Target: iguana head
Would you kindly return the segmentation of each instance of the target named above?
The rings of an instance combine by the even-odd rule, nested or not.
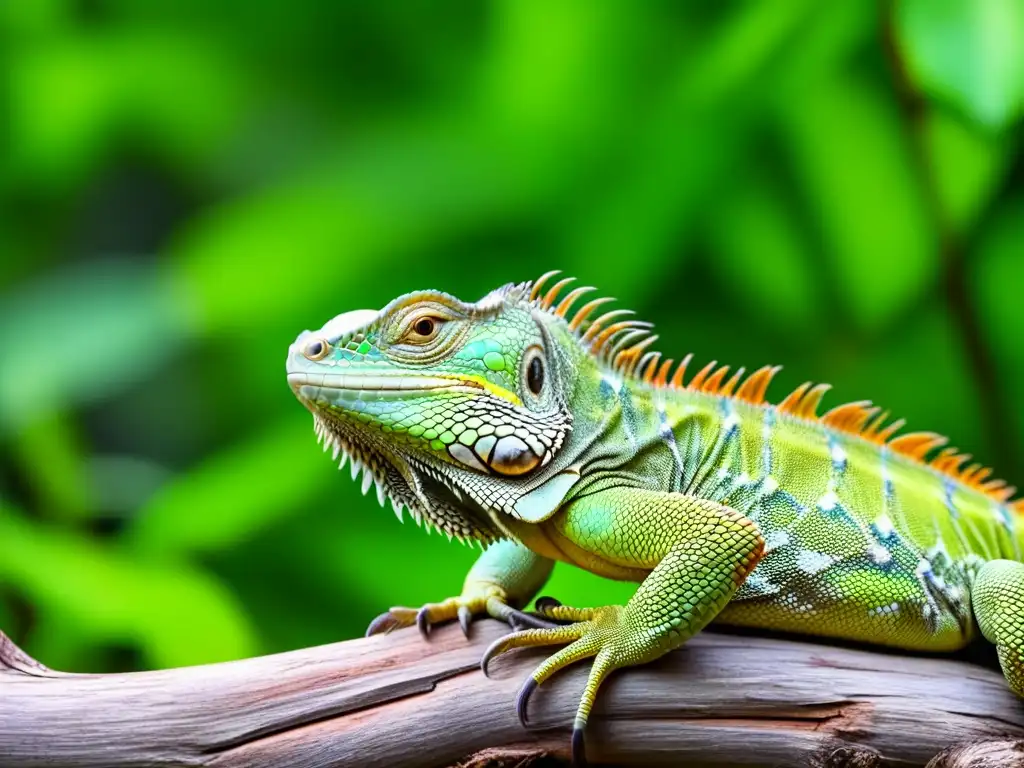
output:
[[[352,463],[353,479],[362,470],[364,494],[375,483],[381,504],[389,496],[398,514],[407,506],[413,517],[457,537],[488,541],[505,536],[502,514],[529,520],[537,506],[554,506],[571,486],[572,473],[563,450],[574,419],[568,406],[584,352],[563,317],[537,295],[538,283],[504,286],[472,304],[433,290],[401,296],[381,310],[360,310],[338,315],[316,331],[304,331],[289,349],[287,367],[289,384],[300,401],[313,413],[317,437]],[[549,481],[568,472],[568,480]]]

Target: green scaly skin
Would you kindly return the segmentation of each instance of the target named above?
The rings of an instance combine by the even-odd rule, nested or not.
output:
[[[288,350],[288,379],[297,397],[313,413],[317,436],[363,476],[363,491],[375,484],[381,504],[389,497],[398,515],[487,547],[468,575],[461,594],[417,609],[393,608],[372,623],[370,633],[458,618],[467,632],[471,616],[487,614],[524,628],[497,641],[483,659],[515,647],[565,644],[529,677],[517,703],[522,719],[532,689],[573,661],[593,656],[592,670],[577,713],[573,738],[574,761],[584,763],[583,729],[602,679],[616,668],[648,662],[685,642],[712,620],[929,651],[951,651],[967,644],[978,631],[996,645],[1007,682],[1024,696],[1024,571],[1019,506],[1007,502],[1013,491],[948,450],[935,454],[944,441],[929,432],[892,437],[895,429],[865,403],[854,403],[817,418],[816,409],[825,388],[801,388],[776,406],[763,401],[763,393],[776,369],[763,369],[745,379],[708,367],[683,386],[681,374],[668,383],[671,363],[646,350],[655,337],[621,310],[593,317],[601,299],[569,311],[590,288],[566,292],[567,279],[542,292],[550,273],[534,283],[506,286],[471,304],[437,292],[408,293],[382,309],[341,314],[316,332],[304,332]],[[543,585],[558,560],[603,576],[641,583],[627,605],[576,609],[541,600],[534,615],[520,611]]]

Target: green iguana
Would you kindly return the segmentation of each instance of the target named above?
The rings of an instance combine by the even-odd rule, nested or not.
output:
[[[1024,696],[1024,566],[1021,561],[1024,504],[1009,501],[1015,491],[932,432],[897,433],[904,423],[862,400],[816,415],[827,386],[803,384],[775,406],[764,399],[777,367],[764,367],[749,375],[710,363],[684,382],[689,356],[676,367],[648,348],[657,338],[625,309],[593,314],[610,299],[594,299],[571,311],[591,287],[567,291],[571,277],[545,288],[557,271],[530,283],[504,286],[472,304],[435,291],[406,294],[379,311],[350,311],[299,337],[288,352],[288,383],[312,414],[317,436],[351,462],[353,479],[362,471],[363,493],[375,484],[381,505],[389,497],[400,519],[405,507],[417,522],[487,547],[467,576],[461,595],[420,608],[393,608],[372,623],[367,634],[416,623],[426,632],[431,623],[458,618],[467,633],[471,616],[486,613],[520,628],[491,645],[482,662],[511,648],[568,644],[535,669],[516,700],[521,720],[532,690],[566,665],[587,657],[595,659],[574,721],[573,761],[584,763],[583,730],[600,684],[613,669],[649,662],[682,644],[713,620],[926,651],[950,651],[967,645],[978,630],[996,646],[1005,677],[1015,693]],[[533,615],[520,611],[547,580],[555,561],[570,563],[602,576],[641,583],[627,605],[575,609],[541,598]]]

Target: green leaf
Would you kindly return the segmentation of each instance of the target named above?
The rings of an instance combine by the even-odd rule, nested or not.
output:
[[[430,249],[518,209],[521,178],[505,157],[492,146],[479,146],[463,124],[419,126],[419,133],[402,132],[362,143],[354,140],[343,159],[322,158],[315,169],[298,172],[287,182],[256,191],[199,217],[170,245],[166,273],[178,289],[180,303],[192,310],[192,326],[209,334],[225,334],[291,326],[287,342],[301,330],[297,318],[309,318],[312,310],[329,304],[336,311],[366,305],[368,294],[386,301],[417,286],[409,278],[434,281],[439,270]],[[403,277],[401,283],[390,284],[394,274]]]
[[[807,90],[785,115],[789,149],[807,206],[822,236],[824,256],[854,324],[863,331],[876,333],[926,289],[938,270],[937,246],[919,177],[915,171],[909,142],[892,98],[872,84],[847,78],[830,78]]]
[[[157,562],[122,552],[118,548],[53,528],[31,524],[9,506],[0,508],[0,584],[14,588],[43,610],[66,616],[74,622],[79,636],[96,643],[137,646],[143,653],[147,666],[162,668],[239,658],[258,653],[258,643],[248,618],[231,593],[214,578],[182,562]]]
[[[951,443],[983,460],[986,454],[991,455],[988,436],[984,434],[980,396],[970,361],[953,320],[941,301],[932,299],[913,314],[904,318],[887,332],[886,343],[880,344],[872,338],[859,344],[834,345],[817,359],[819,370],[811,370],[807,378],[819,377],[836,385],[825,406],[860,399],[869,399],[879,406],[892,412],[893,418],[907,419],[907,431],[930,430],[949,436]]]
[[[141,509],[124,536],[138,549],[151,554],[176,555],[215,551],[236,544],[299,509],[327,483],[337,478],[315,439],[309,419],[296,412],[285,420],[275,423],[201,462],[198,466],[173,478]]]
[[[373,264],[374,271],[383,269],[384,260],[408,240],[405,227],[388,226],[384,210],[369,210],[337,184],[302,183],[255,193],[211,212],[186,229],[172,249],[167,263],[168,273],[179,289],[182,303],[195,311],[192,321],[197,329],[213,333],[247,331],[253,326],[282,325],[303,314],[302,310],[333,294],[340,307],[351,306],[364,291],[356,267],[347,275],[341,268],[341,262]],[[225,276],[230,276],[232,291],[224,290]],[[288,342],[302,329],[296,328]]]
[[[230,67],[212,46],[204,46],[194,34],[168,35],[136,30],[132,34],[46,35],[21,51],[10,67],[10,100],[11,164],[31,186],[60,189],[75,184],[98,165],[129,127],[137,141],[184,165],[200,160],[228,134],[241,98]]]
[[[926,92],[952,103],[973,119],[991,128],[1002,128],[1020,116],[1024,103],[1024,3],[1020,0],[900,0],[895,7],[895,26],[900,49],[910,74]]]
[[[933,110],[928,114],[925,124],[924,141],[938,196],[950,225],[959,233],[969,232],[978,216],[995,193],[1007,170],[1010,157],[1008,142],[1004,137],[994,136],[942,110]]]
[[[19,629],[15,624],[15,616],[13,611],[7,600],[0,593],[0,630],[11,636],[17,633]]]
[[[300,620],[319,627],[317,638],[323,641],[361,635],[372,618],[393,604],[415,606],[457,594],[468,570],[481,550],[463,545],[437,533],[428,534],[406,514],[400,525],[389,504],[381,509],[373,492],[362,497],[358,484],[351,482],[347,472],[332,472],[329,466],[321,466],[331,485],[303,507],[301,513],[265,530],[250,543],[217,555],[221,568],[243,582],[251,582],[252,562],[260,562],[265,572],[264,581],[275,583],[274,592],[291,591],[289,611],[295,612],[305,602],[307,616]],[[264,589],[250,591],[252,603],[264,603]],[[271,634],[282,638],[283,631],[275,628]],[[270,605],[279,614],[287,609]]]
[[[780,332],[810,334],[823,303],[812,252],[793,210],[776,185],[757,177],[743,179],[741,185],[724,193],[709,227],[713,250],[708,260],[709,266],[717,274],[737,302],[744,306],[757,308],[753,314],[764,317],[764,322]]]
[[[707,34],[697,36],[693,47],[685,47],[668,61],[668,74],[658,74],[659,89],[637,115],[624,125],[625,133],[604,182],[581,188],[563,227],[565,244],[561,247],[569,267],[597,285],[616,285],[618,293],[643,300],[657,291],[661,282],[671,277],[692,250],[686,247],[703,214],[714,207],[718,183],[739,172],[759,119],[768,112],[776,77],[790,77],[788,56],[798,48],[792,44],[802,26],[814,15],[815,3],[797,0],[777,4],[743,3],[731,8],[723,23],[709,26]]]
[[[36,502],[45,515],[66,520],[81,520],[95,509],[95,495],[88,470],[83,442],[71,418],[63,410],[53,409],[40,418],[28,423],[15,437],[14,448],[25,482],[31,486]]]
[[[974,266],[972,286],[976,291],[976,303],[989,338],[999,351],[999,358],[1006,360],[1016,360],[1024,365],[1024,350],[1020,330],[1024,316],[1021,310],[1020,296],[1024,278],[1024,198],[1019,194],[1004,203],[995,215],[976,249],[976,254],[972,262]]]
[[[1024,320],[1020,299],[1021,290],[1024,282],[1024,197],[1019,194],[1003,204],[995,215],[972,256],[970,288],[984,333],[984,343],[990,345],[999,376],[999,385],[1014,404],[1013,413],[1007,416],[1013,421],[1018,455],[1024,450],[1021,437],[1024,432],[1024,408],[1021,403],[1021,394],[1024,390],[1024,342],[1021,331]]]
[[[0,430],[18,428],[58,405],[61,409],[115,393],[159,368],[177,353],[187,337],[179,306],[155,273],[125,261],[92,263],[78,268],[57,270],[34,283],[25,284],[13,290],[0,306]]]

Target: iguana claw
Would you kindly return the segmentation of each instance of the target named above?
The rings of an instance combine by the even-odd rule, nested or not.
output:
[[[386,634],[395,629],[406,625],[388,611],[381,614],[374,618],[368,626],[364,635],[366,638],[376,634]]]
[[[425,638],[429,637],[431,628],[429,610],[429,606],[425,605],[419,609],[416,615],[416,624],[420,632],[423,636]]]
[[[578,725],[574,725],[571,738],[571,744],[572,766],[575,768],[584,768],[587,764],[584,732],[584,728]]]
[[[458,620],[463,633],[466,638],[469,638],[470,634],[470,628],[472,621],[472,613],[467,606],[464,605],[459,607],[457,614]]]
[[[416,625],[423,636],[429,639],[432,625],[456,618],[465,636],[469,638],[474,615],[485,614],[505,622],[515,631],[527,629],[549,629],[555,627],[556,623],[536,613],[522,611],[512,607],[494,595],[484,597],[464,598],[451,598],[438,603],[429,603],[418,609],[406,607],[394,607],[374,619],[367,628],[366,636],[389,632],[398,628]]]
[[[541,596],[536,598],[535,603],[535,607],[538,612],[545,613],[551,609],[562,606],[562,602],[550,596]]]
[[[527,710],[529,698],[533,692],[538,686],[537,682],[531,677],[528,677],[518,693],[516,700],[516,707],[517,715],[523,727],[528,728],[528,723]]]

